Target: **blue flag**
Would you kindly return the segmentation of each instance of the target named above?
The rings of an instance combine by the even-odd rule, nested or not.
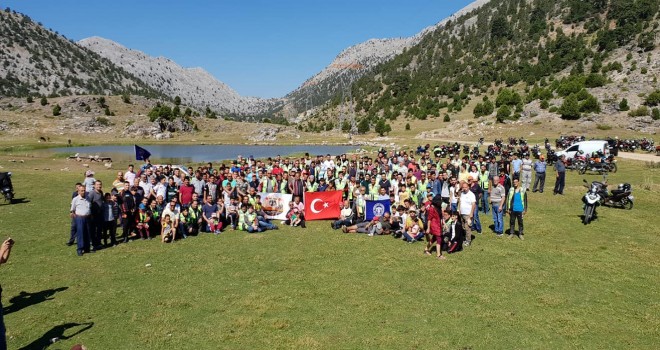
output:
[[[150,158],[151,154],[150,152],[143,148],[136,145],[134,145],[135,150],[135,154],[136,160],[146,160]]]
[[[382,217],[386,213],[390,213],[390,200],[382,200],[376,201],[366,200],[366,220],[368,221],[372,220],[375,216]]]

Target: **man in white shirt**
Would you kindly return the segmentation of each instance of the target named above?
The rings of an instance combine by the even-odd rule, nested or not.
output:
[[[464,182],[460,184],[462,189],[459,198],[458,206],[459,212],[463,219],[463,226],[465,230],[466,238],[466,245],[469,245],[471,242],[471,238],[472,234],[471,229],[473,214],[475,211],[477,201],[474,193],[470,191],[468,183]]]
[[[134,170],[134,166],[132,165],[133,164],[129,165],[127,170],[124,174],[124,179],[131,184],[133,184],[135,179],[136,175],[133,170]]]
[[[161,197],[166,198],[167,186],[166,180],[167,181],[166,177],[162,176],[159,183],[158,181],[154,187],[153,185],[153,191],[155,195],[155,199],[159,196],[163,196]]]

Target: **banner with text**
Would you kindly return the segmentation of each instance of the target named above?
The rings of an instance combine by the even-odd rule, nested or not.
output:
[[[262,208],[266,215],[266,219],[286,220],[286,215],[289,209],[289,204],[292,200],[292,194],[270,193],[259,193],[261,200],[261,204]]]

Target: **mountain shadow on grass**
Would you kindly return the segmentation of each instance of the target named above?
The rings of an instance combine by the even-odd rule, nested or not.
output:
[[[70,339],[91,328],[95,324],[92,322],[87,323],[65,323],[54,327],[48,331],[42,336],[31,343],[19,349],[20,350],[26,350],[47,349],[53,344],[60,340],[65,340]],[[76,328],[81,327],[71,334],[67,335],[64,334],[67,330]]]
[[[33,293],[22,291],[18,295],[13,297],[9,300],[11,304],[3,309],[3,314],[7,315],[8,314],[15,312],[27,307],[49,300],[53,300],[53,295],[64,290],[68,289],[68,287],[59,287],[61,288],[50,289],[44,290],[39,292]]]

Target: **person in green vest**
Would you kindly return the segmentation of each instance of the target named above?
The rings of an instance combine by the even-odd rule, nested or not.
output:
[[[519,233],[518,237],[522,240],[524,240],[523,231],[524,231],[523,218],[527,211],[527,203],[526,190],[522,187],[519,179],[514,177],[513,181],[513,185],[509,190],[507,198],[507,206],[510,216],[510,220],[509,239],[515,234],[514,228],[516,219],[518,221]]]
[[[480,166],[481,169],[478,176],[478,182],[483,191],[483,194],[479,204],[481,205],[483,210],[484,214],[488,214],[489,210],[489,203],[488,199],[489,193],[490,176],[489,172],[485,163]]]
[[[254,208],[250,205],[241,208],[241,210],[244,214],[243,215],[243,220],[241,221],[243,228],[243,230],[249,233],[255,233],[262,232],[262,230],[257,219],[257,215],[254,210]]]

